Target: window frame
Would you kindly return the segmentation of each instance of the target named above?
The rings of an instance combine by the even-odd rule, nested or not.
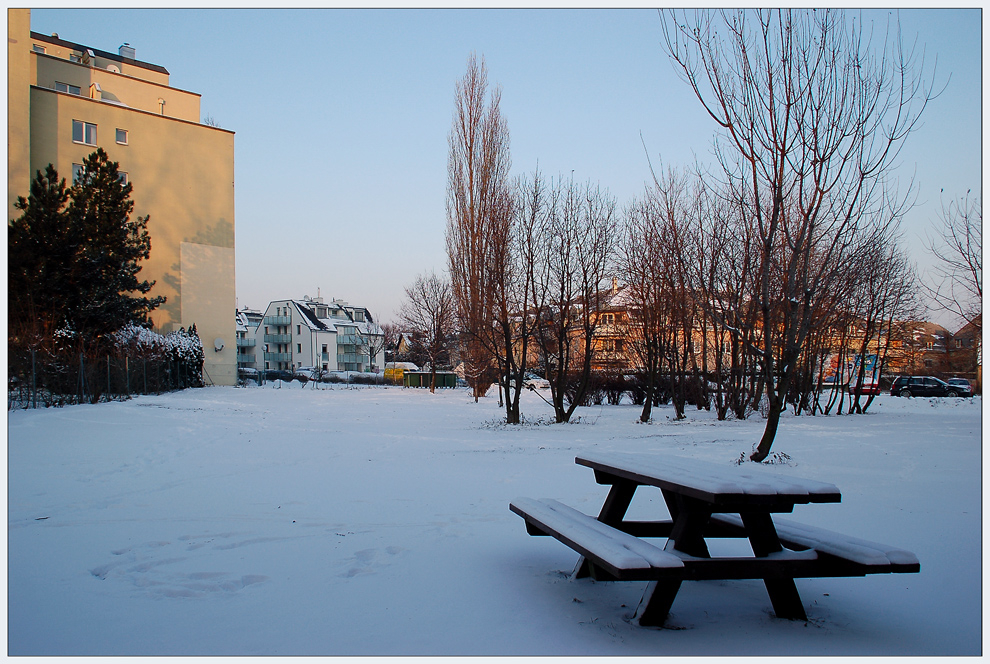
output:
[[[81,96],[81,87],[59,81],[55,81],[55,85],[54,89],[59,92]]]
[[[98,125],[94,123],[90,123],[85,121],[72,119],[72,143],[90,146],[97,146],[97,133]],[[78,125],[82,131],[82,139],[76,139],[76,128]],[[91,128],[92,130],[92,142],[88,141]]]
[[[115,128],[115,140],[118,145],[129,145],[129,134],[128,130],[119,128]],[[120,139],[122,133],[123,135],[123,140]]]

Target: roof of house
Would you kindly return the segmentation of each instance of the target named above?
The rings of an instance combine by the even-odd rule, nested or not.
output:
[[[170,73],[164,67],[130,58],[126,58],[117,54],[97,49],[84,45],[60,39],[55,35],[50,36],[32,31],[31,36],[32,39],[58,45],[71,49],[83,51],[91,50],[93,54],[103,58],[132,65],[167,75]]]

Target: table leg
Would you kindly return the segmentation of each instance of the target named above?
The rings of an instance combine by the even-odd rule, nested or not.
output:
[[[599,516],[598,520],[612,527],[618,527],[621,523],[628,508],[638,485],[634,483],[626,481],[620,481],[612,485]]]
[[[650,582],[635,616],[641,626],[662,626],[665,621],[682,582],[680,579],[664,579]]]
[[[709,558],[710,554],[705,541],[705,532],[712,514],[711,509],[702,502],[690,499],[678,494],[669,496],[664,494],[673,518],[673,524],[666,548],[670,547],[692,556],[698,557]]]
[[[764,582],[776,615],[780,618],[795,620],[808,620],[793,578],[765,578]],[[769,513],[740,513],[755,555],[760,558],[783,549]]]
[[[632,482],[617,479],[611,486],[602,509],[597,519],[605,524],[618,529],[621,524],[638,485]],[[578,561],[574,574],[575,578],[583,578],[591,576],[591,567],[583,555]]]

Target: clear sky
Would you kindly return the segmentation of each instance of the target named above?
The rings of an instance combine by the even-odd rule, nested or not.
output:
[[[472,51],[485,58],[491,82],[502,86],[502,110],[510,125],[514,175],[540,170],[602,183],[622,206],[643,190],[651,161],[677,166],[708,160],[714,126],[664,54],[656,9],[433,10],[253,9],[167,10],[117,9],[32,9],[31,29],[114,53],[124,41],[136,49],[136,58],[168,68],[172,86],[202,94],[201,112],[235,133],[236,290],[239,306],[262,309],[273,299],[320,295],[368,307],[380,321],[394,320],[406,286],[422,271],[446,269],[444,240],[447,143],[453,108],[454,88]],[[921,128],[909,138],[897,172],[903,183],[914,177],[919,201],[904,223],[905,240],[921,269],[930,264],[921,240],[939,208],[942,189],[947,200],[982,189],[982,132],[981,9],[899,11],[905,43],[916,42],[946,90],[926,110]],[[863,15],[882,30],[894,11],[872,10]]]

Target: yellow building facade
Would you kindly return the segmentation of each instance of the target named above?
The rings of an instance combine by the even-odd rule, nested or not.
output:
[[[102,147],[133,186],[134,216],[151,215],[147,226],[152,245],[150,258],[142,262],[141,278],[156,281],[150,295],[164,295],[168,301],[150,316],[158,330],[165,333],[195,324],[204,347],[206,384],[229,385],[236,384],[234,225],[234,132],[200,123],[200,95],[169,86],[169,73],[165,68],[135,59],[135,52],[124,44],[116,54],[30,31],[30,10],[8,8],[8,220],[21,215],[14,205],[18,196],[28,197],[32,177],[51,163],[68,182],[87,155]]]

